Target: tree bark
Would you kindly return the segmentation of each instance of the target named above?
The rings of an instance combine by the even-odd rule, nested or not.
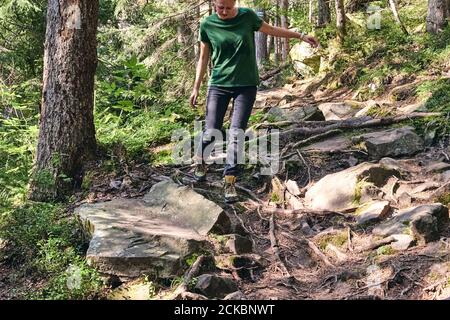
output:
[[[448,13],[446,0],[429,0],[428,3],[427,27],[427,31],[430,33],[436,34],[441,31],[442,31],[446,24],[446,17]]]
[[[260,68],[263,66],[264,62],[268,60],[267,47],[267,34],[260,32],[256,32],[255,36],[256,52],[256,58],[258,67]],[[257,8],[256,11],[259,16],[264,20],[265,20],[265,10],[262,8]]]
[[[309,6],[308,19],[309,23],[313,24],[314,10],[314,0],[309,0]]]
[[[280,63],[281,59],[281,39],[278,37],[274,37],[274,60],[275,64],[276,64]],[[279,4],[280,0],[277,0],[276,3],[276,12],[274,20],[275,20],[275,26],[280,27],[280,19],[279,8],[280,8]]]
[[[83,162],[94,155],[96,149],[95,130],[93,118],[94,92],[94,77],[97,64],[96,37],[99,4],[97,0],[48,0],[47,21],[44,61],[42,103],[39,137],[29,195],[30,199],[38,201],[57,200],[61,199],[81,183]]]
[[[281,8],[282,12],[281,17],[281,27],[287,29],[288,27],[288,14],[289,4],[288,0],[281,0]],[[283,38],[281,39],[282,43],[282,48],[281,52],[282,56],[282,61],[287,61],[290,48],[289,47],[289,39],[287,38]]]
[[[338,34],[337,34],[339,42],[342,43],[346,34],[346,22],[345,15],[344,0],[335,0],[336,12],[336,25],[338,30]]]
[[[330,9],[328,2],[325,0],[318,0],[318,15],[317,26],[320,27],[321,27],[331,22],[331,18]]]
[[[369,3],[374,0],[351,0],[347,3],[346,10],[347,12],[352,13],[353,13],[364,8]]]
[[[406,28],[402,22],[398,13],[397,8],[396,1],[394,0],[389,0],[390,7],[392,11],[396,21],[399,25],[403,32],[404,33],[407,35],[408,35],[408,32]]]

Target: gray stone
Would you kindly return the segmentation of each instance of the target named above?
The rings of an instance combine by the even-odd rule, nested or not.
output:
[[[351,146],[352,144],[350,139],[344,136],[337,136],[318,142],[314,143],[308,146],[302,148],[302,150],[324,152],[330,152],[330,153],[338,151],[348,150]]]
[[[434,163],[427,165],[426,170],[427,173],[434,172],[442,172],[446,170],[450,169],[450,163],[440,162],[436,162],[438,163]]]
[[[287,191],[293,195],[296,196],[300,195],[300,193],[301,193],[299,188],[297,182],[292,180],[288,180],[285,184]]]
[[[319,105],[318,108],[322,112],[324,116],[326,121],[333,120],[343,120],[351,118],[355,116],[360,109],[354,107],[343,102],[338,102],[334,103],[324,103]]]
[[[376,199],[380,197],[374,195],[375,191],[383,186],[389,177],[393,176],[399,176],[398,172],[390,167],[377,164],[363,163],[357,166],[332,174],[326,176],[320,180],[308,190],[305,196],[305,201],[308,206],[314,209],[321,210],[342,210],[353,206],[357,203],[361,204],[367,202],[372,198]]]
[[[419,243],[423,244],[435,241],[440,238],[440,234],[438,228],[437,218],[434,216],[428,214],[426,215],[420,215],[414,218],[411,222],[411,231],[414,236],[419,242]]]
[[[375,235],[384,236],[388,236],[396,234],[410,234],[416,239],[423,242],[435,241],[439,236],[440,232],[444,230],[449,220],[449,213],[447,207],[439,203],[428,205],[423,205],[401,211],[385,222],[374,228],[372,232]]]
[[[450,181],[450,170],[448,170],[446,171],[442,173],[441,172],[440,179],[441,181],[445,183],[449,181]]]
[[[389,213],[390,209],[390,205],[389,201],[379,201],[375,202],[367,203],[356,211],[357,215],[358,213],[357,220],[357,224],[362,224],[379,220],[384,218]]]
[[[223,300],[247,300],[246,296],[240,291],[236,291],[236,292],[231,293],[224,297]]]
[[[404,234],[396,234],[391,236],[396,240],[391,244],[392,249],[393,249],[397,251],[404,251],[408,249],[413,243],[414,242],[414,238],[412,236]]]
[[[251,240],[246,237],[241,236],[237,234],[235,234],[230,236],[226,244],[227,247],[232,253],[237,254],[251,253],[253,249],[253,244]]]
[[[82,205],[74,211],[80,219],[86,234],[91,240],[87,253],[87,260],[102,272],[120,276],[135,277],[145,273],[155,275],[162,278],[180,275],[185,267],[185,259],[193,253],[202,250],[207,250],[209,246],[205,236],[220,223],[224,225],[230,224],[227,216],[220,207],[187,187],[181,187],[170,181],[164,181],[153,186],[144,199],[116,199],[109,202]]]
[[[303,120],[311,117],[315,115],[318,111],[317,107],[311,105],[301,106],[294,108],[289,108],[271,107],[267,114],[271,121],[294,121],[292,122]]]
[[[366,150],[371,158],[378,159],[389,156],[394,157],[408,155],[413,155],[422,150],[424,146],[422,139],[415,133],[413,128],[407,127],[397,128],[369,133],[353,138],[352,140],[354,144],[362,143],[363,148]]]
[[[238,290],[238,288],[236,284],[231,278],[225,277],[209,274],[204,274],[199,276],[196,284],[194,290],[199,293],[209,298],[218,298],[222,299],[227,295]]]
[[[406,192],[402,192],[398,198],[398,204],[401,208],[410,207],[412,203],[412,198],[410,194]]]

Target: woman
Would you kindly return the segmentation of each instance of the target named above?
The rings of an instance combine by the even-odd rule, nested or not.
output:
[[[200,58],[197,66],[195,83],[190,99],[191,106],[196,106],[199,89],[207,67],[209,58],[211,53],[213,67],[211,76],[208,83],[208,88],[206,112],[206,127],[202,134],[201,146],[197,152],[197,163],[194,175],[199,182],[205,180],[207,168],[204,160],[208,155],[203,153],[207,146],[213,142],[214,133],[222,129],[223,121],[229,102],[233,98],[233,112],[230,126],[226,165],[224,171],[224,194],[226,203],[231,203],[238,200],[235,188],[236,177],[238,173],[237,161],[238,155],[238,144],[242,136],[238,133],[245,130],[255,101],[259,77],[256,59],[254,37],[254,32],[259,31],[276,37],[295,38],[305,41],[314,47],[318,47],[318,42],[314,37],[282,28],[272,26],[264,22],[253,10],[246,8],[237,8],[235,0],[214,0],[215,13],[206,18],[201,22],[199,35],[200,47]]]

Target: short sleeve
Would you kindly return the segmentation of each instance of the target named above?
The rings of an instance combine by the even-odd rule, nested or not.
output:
[[[252,26],[253,31],[258,31],[261,27],[264,21],[254,10],[250,9],[248,11],[250,14]]]
[[[207,34],[205,24],[203,20],[200,24],[198,40],[199,41],[207,43],[210,43],[210,40]]]

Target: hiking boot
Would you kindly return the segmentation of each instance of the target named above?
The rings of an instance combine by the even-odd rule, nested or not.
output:
[[[207,167],[206,164],[197,164],[195,167],[194,173],[194,177],[197,182],[202,182],[206,180]]]
[[[237,177],[228,175],[224,177],[224,195],[225,203],[229,204],[238,201],[238,195],[235,186],[236,178]]]

